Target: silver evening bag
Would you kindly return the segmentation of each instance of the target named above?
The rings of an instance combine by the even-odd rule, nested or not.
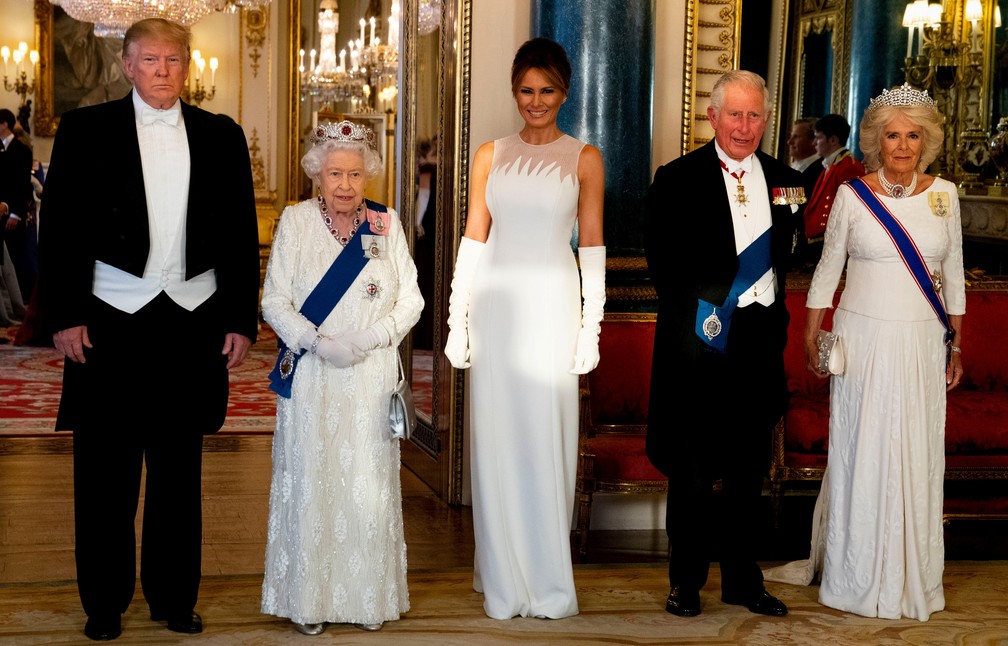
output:
[[[389,410],[389,422],[392,439],[409,439],[416,425],[415,409],[410,384],[405,377],[404,368],[401,356],[397,350],[397,360],[399,375],[399,380],[391,395]]]

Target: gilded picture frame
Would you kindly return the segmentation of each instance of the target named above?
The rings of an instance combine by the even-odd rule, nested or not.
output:
[[[78,21],[66,14],[62,8],[55,7],[47,0],[35,0],[34,7],[38,48],[40,56],[34,122],[35,135],[46,137],[54,136],[62,113],[75,107],[97,103],[124,96],[132,86],[124,73],[121,56],[122,40],[114,38],[100,38],[94,35],[92,24]]]

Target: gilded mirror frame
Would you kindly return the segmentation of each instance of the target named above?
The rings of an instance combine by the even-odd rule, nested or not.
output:
[[[438,113],[438,178],[436,229],[438,244],[435,255],[434,348],[442,347],[447,334],[447,303],[455,251],[461,238],[468,199],[469,132],[469,92],[472,0],[442,0],[441,28],[439,50],[441,74]],[[402,462],[443,499],[452,504],[461,504],[463,491],[463,403],[464,373],[453,370],[442,352],[434,352],[432,375],[432,415],[418,415],[418,427],[411,440],[402,442]],[[416,159],[416,30],[419,0],[403,0],[401,7],[399,100],[398,125],[400,139],[396,162],[399,180],[398,209],[401,214],[414,213],[416,208],[415,184],[417,180]],[[299,66],[300,28],[302,15],[301,0],[288,0],[288,88],[287,201],[296,201],[300,162],[299,151],[301,112]],[[407,235],[413,240],[415,226],[413,217],[401,217]],[[406,357],[413,343],[408,336],[402,349]]]

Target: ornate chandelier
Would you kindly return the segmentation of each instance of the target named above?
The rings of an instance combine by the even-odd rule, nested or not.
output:
[[[349,41],[347,47],[336,53],[336,35],[339,29],[339,15],[336,0],[322,0],[318,17],[319,50],[310,50],[307,68],[304,60],[305,52],[301,49],[299,66],[303,97],[315,97],[320,100],[322,109],[335,110],[338,104],[343,104],[346,112],[357,113],[391,109],[397,94],[399,27],[399,1],[393,0],[388,19],[387,44],[376,36],[376,18],[360,19],[360,36]]]
[[[421,35],[428,35],[437,29],[440,23],[441,11],[441,0],[420,0],[418,11],[418,33]]]
[[[210,13],[227,10],[235,11],[238,6],[249,8],[260,8],[266,6],[270,0],[51,0],[52,4],[62,7],[67,14],[79,21],[93,23],[95,35],[101,37],[115,37],[122,38],[131,24],[144,18],[161,17],[189,27]]]

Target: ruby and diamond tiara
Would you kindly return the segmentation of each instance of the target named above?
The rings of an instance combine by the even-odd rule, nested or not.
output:
[[[376,137],[374,131],[367,127],[350,121],[345,120],[334,124],[329,122],[320,123],[312,130],[311,141],[315,145],[331,140],[340,142],[361,143],[373,150],[377,150]]]
[[[870,112],[879,107],[884,106],[922,106],[937,110],[937,104],[925,91],[915,89],[906,82],[901,86],[894,89],[883,89],[881,94],[870,101],[867,111]]]

